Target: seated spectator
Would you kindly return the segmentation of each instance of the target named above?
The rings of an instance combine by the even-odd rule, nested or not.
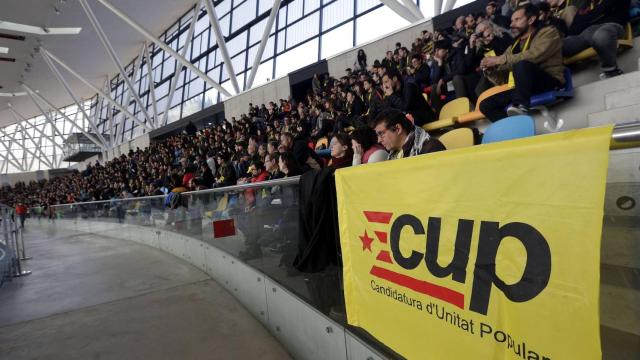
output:
[[[386,69],[393,70],[397,69],[397,65],[393,57],[393,52],[391,51],[387,51],[385,57],[381,62],[381,66],[385,67]]]
[[[267,180],[271,180],[278,179],[284,177],[284,174],[280,171],[278,163],[279,158],[279,154],[275,153],[276,154],[266,154],[264,161],[265,170],[269,173]]]
[[[508,29],[510,26],[510,21],[508,17],[504,16],[498,12],[498,7],[496,1],[489,1],[485,7],[485,11],[487,19],[496,25],[503,28]]]
[[[421,128],[412,124],[403,113],[395,109],[388,109],[380,113],[375,122],[375,131],[379,142],[389,153],[388,160],[392,160],[444,150],[446,150],[442,143],[438,140],[429,136],[427,132]]]
[[[421,126],[426,123],[436,120],[436,116],[434,111],[424,99],[421,92],[418,88],[415,83],[409,81],[405,83],[401,75],[396,72],[388,72],[383,77],[383,81],[384,103],[386,108],[393,108],[410,114],[413,118],[416,125]]]
[[[511,45],[513,40],[509,34],[504,32],[498,27],[491,22],[486,20],[479,23],[476,28],[476,33],[470,37],[470,46],[473,50],[478,58],[502,55]],[[483,92],[494,86],[485,76],[483,72],[480,77],[478,84],[475,89],[476,98]]]
[[[283,133],[281,136],[281,145],[284,149],[284,152],[291,152],[302,172],[312,169],[318,170],[322,168],[323,163],[319,156],[313,150],[308,147],[308,138],[303,135],[305,134],[300,134],[294,138],[291,133]]]
[[[346,123],[345,121],[346,126],[359,126],[361,122],[360,118],[364,111],[364,104],[362,100],[356,94],[353,90],[347,90],[346,95]]]
[[[430,85],[430,73],[431,71],[428,65],[424,63],[420,54],[414,54],[411,58],[411,65],[408,69],[408,76],[407,80],[412,81],[417,85],[420,91],[424,88]]]
[[[363,82],[364,96],[364,101],[368,111],[363,115],[367,117],[367,123],[371,123],[377,116],[377,115],[382,109],[384,105],[383,94],[378,90],[374,81],[370,78],[366,78]]]
[[[347,167],[352,165],[353,157],[353,152],[351,148],[351,140],[348,134],[343,133],[339,133],[334,135],[330,143],[331,160],[328,166],[336,169],[339,168]]]
[[[547,0],[537,4],[541,12],[541,16],[540,21],[546,24],[554,26],[558,29],[563,36],[567,36],[568,29],[572,24],[574,18],[578,11],[577,6],[568,6],[569,1],[565,0]]]
[[[605,79],[619,75],[624,72],[617,65],[617,40],[625,37],[625,26],[629,20],[630,0],[602,0],[593,4],[592,8],[585,12],[576,14],[568,30],[569,36],[562,40],[562,54],[567,57],[572,56],[590,47],[596,51],[600,59],[602,72],[600,78]]]
[[[363,164],[379,162],[387,160],[388,154],[383,146],[377,143],[377,137],[375,131],[370,127],[365,126],[358,128],[351,133],[353,154],[353,159],[352,166]]]
[[[219,152],[217,155],[218,166],[217,169],[216,179],[214,187],[222,187],[236,185],[237,181],[237,174],[229,160],[229,155],[224,152]]]
[[[294,156],[291,152],[284,152],[279,155],[278,163],[280,171],[283,175],[283,178],[301,175],[302,173]]]
[[[539,10],[534,5],[528,4],[519,8],[513,13],[511,27],[515,42],[502,56],[486,57],[482,60],[481,65],[486,77],[496,85],[500,85],[508,83],[516,87],[512,90],[497,94],[486,99],[480,104],[480,110],[490,121],[496,121],[511,115],[528,113],[531,96],[538,93],[552,90],[564,85],[564,72],[560,34],[553,26],[539,27],[538,22]],[[506,112],[504,108],[512,104]]]

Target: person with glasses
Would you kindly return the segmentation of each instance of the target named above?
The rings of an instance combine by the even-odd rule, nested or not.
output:
[[[375,120],[375,131],[379,142],[389,153],[388,160],[392,160],[444,150],[447,150],[440,141],[430,136],[426,131],[419,127],[412,124],[401,111],[394,109],[388,109],[381,112]]]

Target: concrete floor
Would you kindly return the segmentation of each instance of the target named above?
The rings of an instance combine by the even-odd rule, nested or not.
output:
[[[28,223],[25,238],[28,254],[34,258],[26,263],[33,274],[7,283],[0,289],[0,359],[286,359],[290,359],[289,355],[268,331],[227,292],[204,273],[184,261],[155,249],[131,242],[93,235],[81,234],[44,225],[40,227]]]

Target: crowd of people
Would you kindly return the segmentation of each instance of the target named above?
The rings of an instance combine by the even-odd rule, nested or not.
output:
[[[418,155],[446,149],[439,141],[420,127],[437,119],[443,105],[452,98],[467,97],[473,105],[484,90],[497,85],[512,84],[513,89],[488,98],[481,103],[480,110],[490,121],[497,121],[509,115],[528,113],[530,95],[564,86],[565,81],[563,59],[589,47],[596,49],[602,68],[602,79],[623,73],[617,64],[617,39],[623,37],[632,6],[630,0],[550,0],[539,2],[508,0],[503,5],[489,0],[483,13],[458,17],[450,28],[434,32],[424,31],[408,48],[399,43],[382,58],[370,64],[364,51],[358,51],[353,67],[338,79],[327,74],[315,74],[312,86],[302,100],[286,99],[257,106],[249,104],[247,114],[198,130],[191,124],[183,133],[126,154],[102,164],[96,162],[73,174],[36,182],[22,183],[0,189],[0,202],[12,206],[19,203],[31,207],[47,207],[56,204],[158,195],[270,180],[302,174],[308,170],[326,167],[340,168]]]

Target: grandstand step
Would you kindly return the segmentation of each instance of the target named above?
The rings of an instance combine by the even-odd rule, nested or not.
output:
[[[640,335],[640,318],[638,314],[640,314],[640,291],[606,284],[601,284],[600,293],[601,324],[619,330],[637,335]]]
[[[640,87],[634,87],[626,89],[609,93],[605,95],[605,109],[609,110],[612,109],[634,105],[640,103]]]
[[[640,271],[640,258],[636,255],[640,253],[640,242],[638,238],[638,228],[610,226],[604,226],[603,231],[601,261],[604,264],[633,268]]]
[[[640,103],[636,104],[598,112],[591,113],[587,115],[588,123],[590,127],[608,124],[616,124],[634,121],[640,121]]]
[[[604,98],[608,94],[620,91],[625,91],[630,88],[640,87],[640,71],[632,71],[616,77],[605,80],[600,80],[574,88],[574,99],[555,105],[551,110],[556,113],[557,117],[563,119],[565,123],[564,130],[588,127],[602,124],[603,122],[591,124],[590,125],[586,115],[606,111]],[[606,123],[611,123],[615,121],[607,121]],[[616,121],[624,121],[621,118]],[[594,122],[596,117],[594,114]]]

